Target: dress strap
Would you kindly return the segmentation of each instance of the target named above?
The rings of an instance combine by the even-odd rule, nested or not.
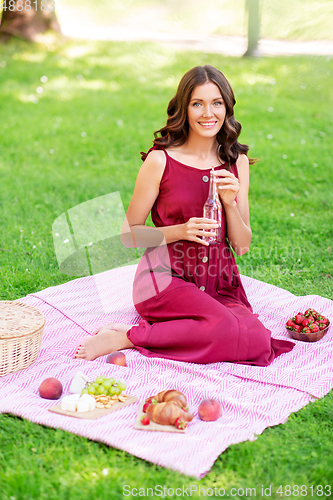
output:
[[[236,161],[231,167],[232,173],[237,177],[235,178],[239,179],[238,169],[237,166]]]
[[[147,157],[150,152],[154,150],[163,150],[165,153],[166,155],[165,149],[164,147],[157,145],[155,145],[149,149],[147,153],[143,152],[140,152],[141,158],[143,162]]]

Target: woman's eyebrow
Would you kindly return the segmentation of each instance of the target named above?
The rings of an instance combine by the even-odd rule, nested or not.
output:
[[[203,99],[198,98],[194,98],[189,102],[195,101],[199,101],[203,102]],[[220,97],[219,97],[212,99],[214,101],[223,99],[221,95]]]

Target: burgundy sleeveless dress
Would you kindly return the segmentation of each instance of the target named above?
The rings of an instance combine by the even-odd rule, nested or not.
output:
[[[271,338],[271,333],[258,319],[258,315],[253,313],[242,284],[234,257],[226,238],[226,217],[223,209],[222,238],[221,244],[212,244],[207,247],[198,243],[185,240],[154,248],[148,248],[139,263],[134,280],[133,293],[134,304],[142,319],[137,326],[133,326],[126,334],[139,352],[146,356],[198,363],[229,362],[267,366],[279,355],[290,351],[295,343]],[[156,227],[168,226],[185,223],[192,217],[202,217],[204,204],[208,196],[210,169],[202,170],[181,163],[171,157],[166,153],[166,166],[161,180],[159,195],[151,211],[152,219]],[[237,166],[233,165],[232,172],[238,177]],[[221,164],[215,170],[224,168]]]

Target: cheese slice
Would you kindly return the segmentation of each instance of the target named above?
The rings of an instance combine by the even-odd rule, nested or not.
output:
[[[61,409],[65,411],[76,412],[88,412],[94,410],[96,406],[96,401],[94,397],[87,394],[79,395],[81,394],[74,394],[68,395],[63,397],[61,401]]]

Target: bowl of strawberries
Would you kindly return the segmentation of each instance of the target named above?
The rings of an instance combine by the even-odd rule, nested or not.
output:
[[[286,327],[293,339],[309,342],[314,342],[320,340],[327,332],[330,325],[330,322],[327,317],[324,316],[312,308],[308,308],[304,313],[299,312],[294,316],[289,319],[286,323]]]

